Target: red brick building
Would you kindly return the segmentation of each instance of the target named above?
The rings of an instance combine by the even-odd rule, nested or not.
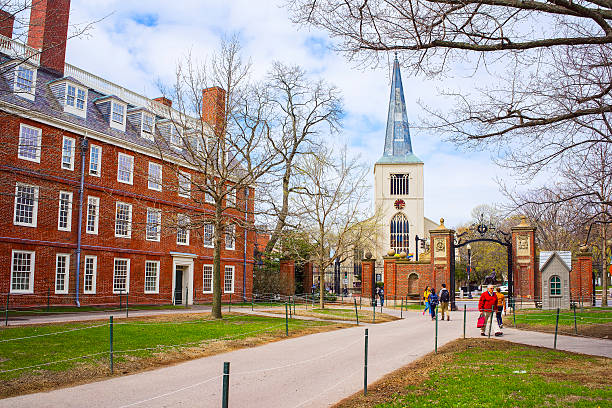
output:
[[[129,293],[130,303],[190,303],[212,301],[212,265],[213,253],[212,224],[204,224],[199,229],[181,228],[190,214],[212,212],[213,205],[195,206],[190,184],[200,177],[197,167],[182,159],[181,155],[165,155],[161,161],[157,138],[171,141],[174,149],[186,149],[187,144],[214,137],[215,122],[210,123],[208,135],[196,134],[174,124],[170,101],[164,97],[152,100],[64,62],[70,0],[50,0],[34,3],[30,18],[37,23],[30,28],[27,46],[10,38],[12,29],[3,26],[0,38],[0,135],[3,144],[0,156],[0,294],[9,295],[11,304],[33,305],[46,303],[48,295],[52,304],[96,304],[115,303],[120,293]],[[245,230],[244,225],[253,223],[253,194],[246,189],[236,189],[227,199],[226,215],[238,221],[227,228],[221,255],[221,278],[224,302],[232,293],[235,298],[252,296],[253,232]],[[213,88],[203,91],[204,109],[201,116],[208,121],[219,120],[218,100],[223,98],[223,89]]]

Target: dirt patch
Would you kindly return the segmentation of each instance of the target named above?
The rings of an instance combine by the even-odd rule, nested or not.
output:
[[[163,351],[147,358],[127,356],[121,361],[117,361],[118,355],[114,362],[114,375],[109,373],[108,355],[95,361],[87,359],[65,371],[40,370],[17,378],[0,382],[0,399],[32,393],[45,391],[82,384],[163,367],[194,359],[218,354],[240,349],[253,347],[281,340],[350,327],[353,325],[339,323],[323,326],[292,329],[287,338],[282,330],[272,333],[262,333],[254,337],[232,340],[206,341],[204,345]],[[196,317],[202,319],[202,314],[165,315],[122,319],[154,322],[183,321]]]
[[[457,352],[461,352],[474,347],[484,351],[489,350],[510,350],[518,346],[533,349],[550,351],[550,349],[513,343],[499,340],[479,339],[459,339],[449,343],[438,349],[438,354],[430,353],[419,359],[387,375],[375,383],[368,386],[368,395],[364,396],[362,391],[358,392],[334,405],[333,408],[369,408],[378,404],[391,401],[394,395],[406,393],[406,388],[419,385],[430,378],[430,373],[444,364],[453,360]],[[558,361],[544,361],[532,374],[539,374],[551,381],[575,381],[597,388],[607,387],[612,380],[612,360],[601,357],[587,356],[593,361],[587,362],[583,359],[563,360],[563,372],[558,371]]]
[[[573,326],[559,326],[558,334],[565,335],[583,337],[589,337],[607,339],[612,339],[612,322],[608,323],[594,324],[578,324],[578,331],[577,335]],[[513,326],[511,321],[505,323],[507,327],[511,327],[523,330],[535,331],[547,333],[555,333],[555,325],[541,325],[519,324]]]

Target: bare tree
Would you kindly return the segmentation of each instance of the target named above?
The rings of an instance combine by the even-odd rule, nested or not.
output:
[[[357,159],[348,157],[346,147],[335,154],[330,147],[320,146],[315,154],[304,157],[296,169],[301,186],[296,198],[299,208],[303,209],[302,225],[300,227],[307,235],[313,247],[314,265],[321,275],[320,290],[320,307],[324,308],[324,271],[338,258],[342,258],[356,247],[360,247],[367,238],[364,228],[369,217],[366,206],[369,190],[366,182],[369,172]],[[368,230],[370,234],[374,233],[375,227]]]
[[[339,92],[335,86],[328,85],[321,79],[313,81],[299,66],[288,66],[276,61],[268,74],[265,85],[274,115],[274,131],[279,134],[273,147],[283,161],[275,171],[276,178],[270,181],[270,188],[264,188],[258,201],[269,207],[263,210],[273,221],[274,226],[264,252],[270,253],[281,237],[290,217],[295,215],[295,208],[290,208],[291,203],[290,199],[296,188],[293,178],[294,167],[299,158],[312,152],[316,145],[320,143],[319,136],[322,131],[328,131],[328,134],[333,134],[337,131],[342,110]]]
[[[445,94],[455,99],[455,107],[448,112],[433,108],[428,109],[435,119],[431,124],[457,142],[481,147],[488,145],[497,149],[504,164],[520,170],[534,172],[562,157],[584,151],[600,143],[612,144],[610,121],[612,109],[612,26],[612,5],[609,1],[595,0],[565,1],[465,0],[410,0],[401,2],[388,0],[299,0],[288,4],[295,22],[326,29],[337,42],[337,48],[352,58],[377,63],[391,51],[400,51],[403,65],[414,71],[433,76],[450,72],[458,65],[473,70],[474,75],[489,75],[490,85],[484,85],[469,95],[449,91]]]
[[[180,195],[189,198],[191,210],[176,228],[194,230],[206,242],[213,245],[213,298],[212,315],[216,318],[221,318],[221,248],[225,239],[235,239],[235,227],[252,228],[253,220],[253,192],[259,179],[278,164],[277,153],[274,149],[269,124],[269,103],[265,88],[253,84],[248,77],[250,65],[242,60],[239,41],[234,38],[223,42],[218,53],[214,54],[206,64],[199,64],[190,56],[178,67],[175,82],[172,89],[163,91],[175,101],[176,110],[168,109],[171,118],[163,137],[157,138],[156,142],[161,156],[169,161],[178,161],[194,171],[186,175],[179,166],[168,166],[174,170],[174,179]],[[200,209],[213,207],[212,213]]]

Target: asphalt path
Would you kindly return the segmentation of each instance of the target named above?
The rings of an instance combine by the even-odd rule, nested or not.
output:
[[[221,399],[223,362],[230,362],[230,384],[229,407],[325,407],[363,389],[364,355],[364,328],[369,330],[368,379],[369,384],[434,350],[435,323],[419,312],[404,312],[404,319],[388,323],[355,327],[300,337],[194,360],[163,368],[62,389],[0,400],[0,407],[122,407],[220,407]],[[558,336],[558,348],[573,351],[612,357],[612,341],[564,336]],[[438,322],[438,347],[463,335],[463,312],[453,312],[451,321]],[[507,340],[548,347],[552,347],[553,335],[507,329],[503,338]],[[480,337],[475,325],[477,313],[468,313],[466,332],[468,337]],[[384,310],[392,315],[398,311]]]

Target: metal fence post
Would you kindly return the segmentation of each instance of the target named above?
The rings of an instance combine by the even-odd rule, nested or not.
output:
[[[400,313],[400,318],[404,319],[403,318],[403,303],[404,299],[402,296],[401,300]]]
[[[359,317],[357,308],[356,299],[354,299],[354,304],[356,316],[356,324],[359,325]]]
[[[364,360],[364,396],[367,395],[367,376],[368,356],[368,330],[366,327],[365,332],[365,339]]]
[[[254,297],[252,294],[252,303],[251,301],[252,305],[251,304],[252,308],[251,310],[253,311],[254,309]]]
[[[556,317],[555,333],[554,342],[554,349],[556,349],[557,342],[558,328],[559,318],[560,308],[557,308]]]
[[[437,354],[438,333],[438,320],[437,305],[435,308],[434,314],[435,312],[435,353]]]
[[[516,329],[516,320],[515,307],[512,308],[513,312],[513,324]]]
[[[285,320],[286,332],[286,336],[288,336],[288,306],[286,301],[285,304]]]
[[[465,340],[466,336],[466,304],[464,304],[463,324],[463,337]]]
[[[109,318],[109,328],[110,336],[109,341],[110,345],[109,354],[110,369],[111,375],[112,375],[114,371],[113,362],[113,317],[112,314]]]
[[[224,362],[223,373],[223,378],[222,401],[222,408],[228,408],[229,392],[229,378],[230,362]]]
[[[5,313],[5,326],[8,326],[8,313],[9,309],[10,293],[7,293],[7,297]]]
[[[578,334],[577,327],[576,310],[576,305],[574,302],[574,322],[575,330],[575,334]]]

